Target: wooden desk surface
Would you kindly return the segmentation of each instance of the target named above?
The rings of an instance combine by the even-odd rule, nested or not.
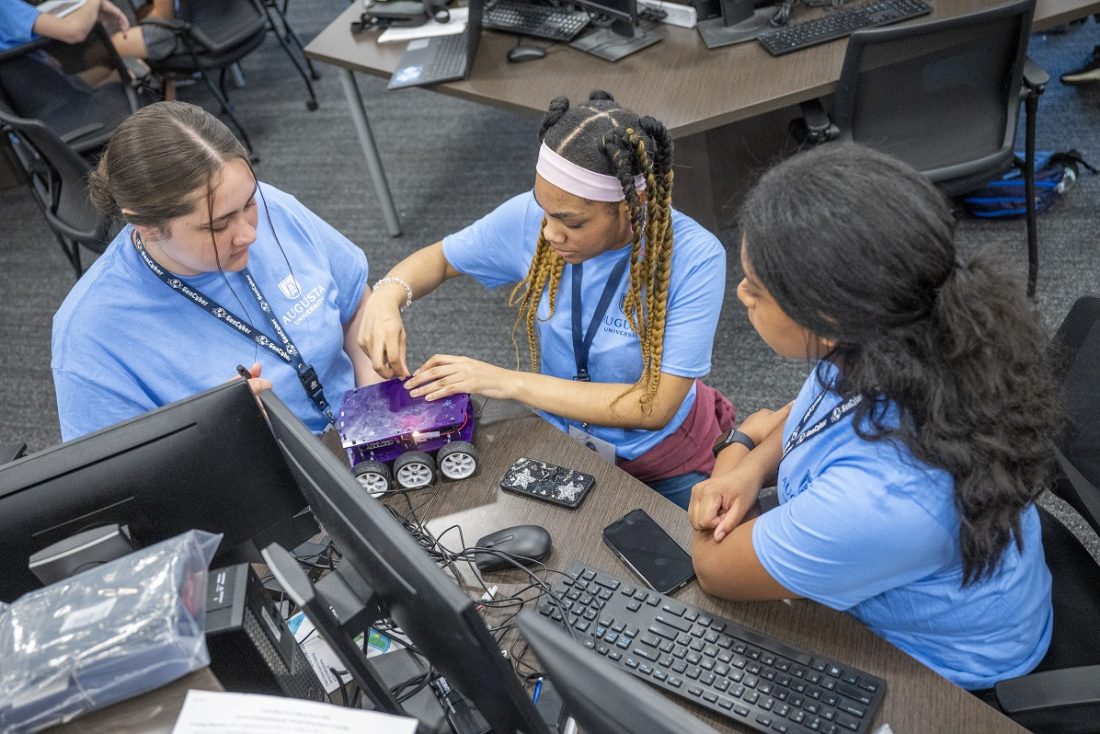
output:
[[[513,525],[529,523],[543,525],[554,539],[554,549],[546,564],[562,571],[573,561],[582,561],[604,569],[625,580],[632,574],[603,544],[601,530],[627,511],[641,506],[686,547],[690,546],[691,530],[684,511],[612,465],[578,445],[534,415],[494,421],[481,421],[476,438],[481,464],[479,475],[456,483],[444,483],[429,491],[435,494],[418,513],[436,535],[453,525],[460,525],[468,546],[485,534]],[[1013,722],[879,638],[849,616],[809,601],[781,602],[728,602],[709,597],[693,583],[675,595],[678,599],[775,636],[796,645],[846,662],[886,679],[888,691],[874,726],[889,722],[894,732],[1025,732]],[[500,491],[498,482],[512,462],[522,455],[578,469],[595,475],[596,485],[579,509],[573,511]],[[699,707],[686,706],[718,728],[732,732],[736,727]],[[519,572],[486,575],[492,583],[523,582]],[[443,539],[449,548],[460,546],[454,531]],[[419,505],[422,497],[418,492],[413,500]]]
[[[847,41],[839,40],[777,58],[771,56],[755,41],[708,51],[695,30],[659,24],[653,30],[665,40],[613,64],[560,44],[551,45],[546,59],[532,63],[512,64],[505,60],[506,51],[515,44],[517,35],[485,30],[469,79],[429,87],[435,91],[538,118],[543,114],[550,99],[562,95],[581,100],[593,89],[612,90],[617,100],[629,108],[644,110],[662,121],[676,139],[832,94],[839,76]],[[306,52],[311,58],[355,71],[389,77],[403,52],[404,44],[377,44],[378,31],[352,35],[349,24],[361,14],[361,5],[356,1],[307,45]],[[1034,18],[1034,30],[1041,30],[1100,11],[1100,0],[1038,0]],[[945,17],[995,4],[992,0],[933,0],[933,17]],[[799,18],[809,17],[807,10],[799,8]]]

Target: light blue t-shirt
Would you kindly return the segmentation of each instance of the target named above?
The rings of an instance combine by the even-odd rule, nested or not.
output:
[[[778,483],[780,506],[756,519],[752,544],[763,566],[778,583],[795,593],[853,615],[886,640],[963,688],[984,689],[1003,679],[1028,673],[1041,661],[1049,645],[1052,628],[1051,578],[1044,559],[1038,513],[1033,505],[1021,515],[1022,553],[1011,543],[995,576],[961,589],[962,569],[958,516],[953,503],[953,482],[948,472],[919,463],[898,442],[868,442],[855,435],[851,414],[791,451],[779,466]],[[822,390],[815,373],[810,375],[794,403],[784,431],[784,442]],[[838,395],[830,393],[804,425],[812,426],[841,402]],[[836,367],[823,362],[821,374],[833,377]]]
[[[235,366],[260,362],[277,395],[316,433],[324,429],[326,422],[305,392],[293,367],[167,286],[148,270],[130,240],[132,228],[127,225],[73,288],[53,319],[52,364],[63,440],[69,440],[228,381],[236,375]],[[353,366],[343,347],[343,325],[354,316],[368,282],[368,264],[364,252],[288,194],[261,183],[256,240],[251,247],[248,268],[282,326],[308,363],[315,368],[334,412],[345,391],[354,387]],[[181,279],[253,325],[270,338],[278,338],[241,274],[213,272]],[[272,224],[287,259],[280,252],[272,232]]]
[[[672,211],[673,251],[661,369],[663,373],[692,378],[706,375],[710,370],[713,340],[723,300],[725,280],[725,251],[715,236],[686,215]],[[472,276],[487,287],[516,283],[526,276],[537,244],[543,213],[531,191],[514,197],[466,229],[443,239],[445,259],[458,271]],[[633,384],[642,374],[640,339],[631,329],[623,309],[630,278],[625,275],[593,341],[589,356],[589,374],[594,382]],[[572,335],[572,265],[565,264],[553,319],[549,320],[549,294],[543,293],[538,310],[537,331],[542,373],[570,380],[576,372]],[[631,460],[643,454],[680,426],[695,403],[694,384],[673,418],[660,431],[589,426],[587,432],[614,445],[619,459]],[[601,254],[583,263],[581,328],[587,330],[611,270],[630,250],[629,245]],[[554,414],[539,411],[544,419],[565,432],[571,422]]]
[[[37,37],[33,31],[33,27],[39,15],[39,9],[21,0],[0,0],[0,51],[4,51],[29,42]]]

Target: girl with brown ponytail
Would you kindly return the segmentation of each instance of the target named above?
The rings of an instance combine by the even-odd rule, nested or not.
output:
[[[547,420],[686,508],[692,486],[710,473],[715,439],[734,422],[730,401],[696,380],[709,371],[712,344],[724,291],[725,253],[717,238],[671,207],[672,141],[661,122],[624,110],[606,92],[594,92],[586,104],[572,108],[565,97],[553,100],[539,132],[541,146],[533,190],[517,196],[469,227],[409,256],[376,284],[359,338],[380,375],[406,377],[410,394],[434,400],[459,392],[516,400],[536,409]],[[406,364],[406,335],[399,311],[459,273],[470,275],[489,287],[515,282],[511,300],[518,309],[515,332],[526,334],[531,371],[510,370],[461,356],[434,355],[411,375]]]

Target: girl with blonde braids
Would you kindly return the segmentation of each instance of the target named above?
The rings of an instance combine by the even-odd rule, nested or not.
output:
[[[565,97],[553,100],[539,132],[541,145],[533,190],[514,197],[471,226],[409,256],[375,285],[358,341],[383,377],[406,377],[409,393],[432,400],[463,392],[522,402],[580,442],[597,451],[685,508],[693,485],[706,478],[713,467],[715,439],[733,424],[733,408],[725,397],[696,380],[709,372],[713,339],[724,293],[725,253],[717,238],[671,207],[672,141],[661,122],[622,109],[606,92],[593,92],[587,103],[573,108]],[[513,282],[512,303],[517,306],[516,335],[523,331],[530,351],[530,372],[506,369],[461,356],[434,355],[410,376],[406,363],[406,335],[399,311],[458,274],[472,275],[489,288]]]

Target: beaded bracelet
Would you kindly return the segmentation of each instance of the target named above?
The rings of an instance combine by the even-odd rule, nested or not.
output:
[[[372,290],[376,290],[381,286],[388,283],[394,283],[403,287],[405,291],[406,297],[405,302],[399,308],[399,312],[403,312],[412,304],[413,298],[413,292],[411,287],[407,282],[400,278],[391,276],[387,276],[377,281],[374,285]]]

